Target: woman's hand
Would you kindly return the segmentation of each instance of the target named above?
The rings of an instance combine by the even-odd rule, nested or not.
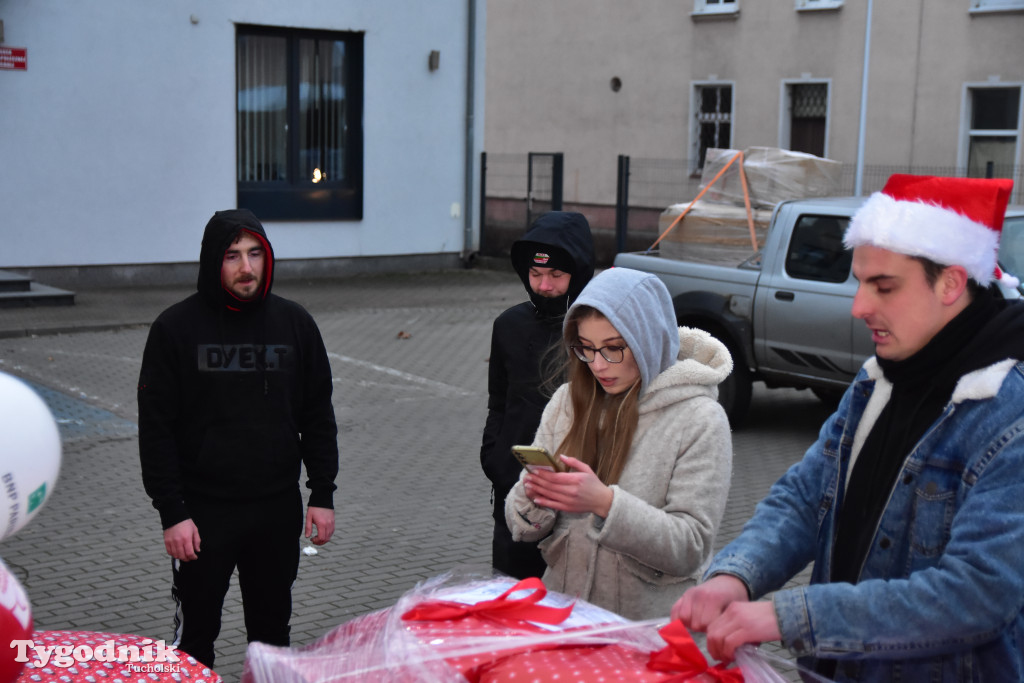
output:
[[[538,469],[526,475],[524,483],[526,494],[535,504],[560,511],[575,513],[594,513],[604,518],[608,516],[614,495],[611,488],[602,483],[590,467],[577,459],[566,456],[557,456],[570,468],[570,472],[560,473]]]

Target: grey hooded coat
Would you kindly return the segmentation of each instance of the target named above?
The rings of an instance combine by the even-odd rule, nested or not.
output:
[[[676,327],[668,293],[656,278],[617,267],[596,277],[575,303],[599,309],[625,338],[641,370],[642,384],[639,401],[639,420],[629,457],[618,483],[613,485],[613,503],[606,519],[593,514],[564,513],[535,505],[526,497],[521,478],[507,499],[504,515],[515,540],[541,541],[540,548],[548,567],[542,579],[549,589],[576,596],[635,620],[667,616],[673,604],[689,586],[695,585],[712,556],[715,537],[724,511],[731,479],[732,445],[727,417],[717,401],[717,386],[732,371],[732,360],[725,346],[704,331]],[[561,386],[546,407],[534,443],[554,453],[573,423],[567,385]],[[677,330],[676,336],[664,334],[664,328]]]

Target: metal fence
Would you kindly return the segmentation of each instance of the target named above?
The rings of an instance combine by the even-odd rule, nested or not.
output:
[[[617,162],[617,190],[614,204],[576,204],[567,201],[565,208],[586,212],[596,236],[602,232],[611,232],[610,257],[616,252],[636,248],[637,242],[657,234],[658,218],[668,205],[692,201],[701,190],[701,177],[691,160],[619,156]],[[482,158],[481,225],[481,252],[490,255],[507,254],[509,245],[526,229],[533,217],[546,210],[562,207],[561,186],[562,154],[484,154]],[[861,187],[864,195],[880,190],[893,172],[955,177],[966,177],[968,169],[964,167],[865,165],[862,170]],[[986,175],[1014,179],[1014,186],[1011,203],[1024,205],[1024,165],[989,166]],[[837,194],[853,195],[856,187],[856,164],[843,164]]]
[[[481,156],[481,227],[480,252],[489,255],[507,253],[512,241],[525,231],[536,217],[546,212],[563,208],[563,153],[491,154],[484,152]]]

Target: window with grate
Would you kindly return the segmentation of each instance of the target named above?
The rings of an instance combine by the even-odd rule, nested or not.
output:
[[[697,168],[703,168],[707,149],[712,148],[729,149],[731,144],[732,106],[732,85],[703,85],[696,88],[697,105],[695,122],[697,146]]]
[[[790,96],[790,149],[820,156],[825,156],[825,149],[828,107],[828,85],[824,83],[798,83],[789,86]]]
[[[361,219],[362,215],[362,87],[363,41],[361,33],[311,31],[239,25],[236,39],[237,139],[238,206],[251,209],[259,218],[303,220]]]
[[[793,84],[793,118],[822,118],[827,115],[828,93],[827,84],[821,83],[813,84]]]

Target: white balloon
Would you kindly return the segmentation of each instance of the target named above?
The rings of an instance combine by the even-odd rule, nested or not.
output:
[[[54,417],[41,397],[22,381],[0,372],[0,539],[9,537],[26,525],[38,512],[51,494],[57,480],[61,461],[61,443],[59,431]]]

